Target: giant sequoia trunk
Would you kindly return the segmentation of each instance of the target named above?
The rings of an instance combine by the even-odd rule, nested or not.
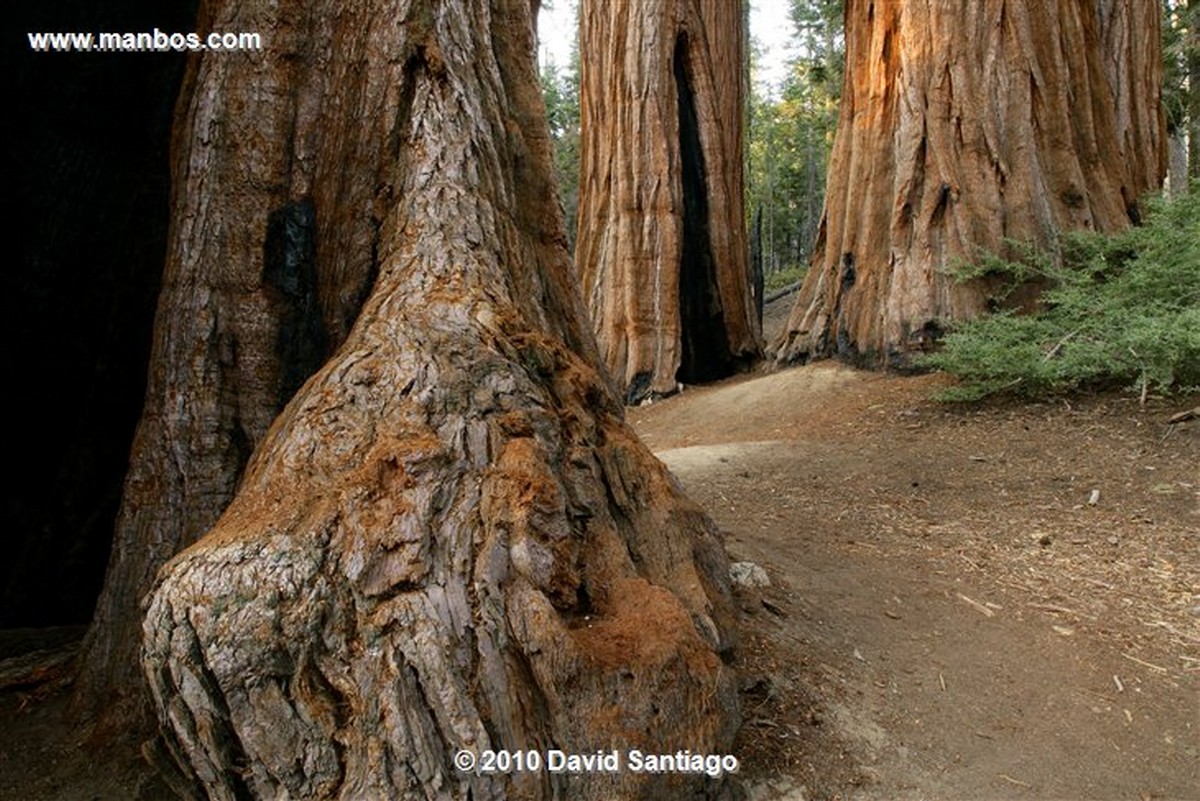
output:
[[[743,215],[742,146],[744,84],[743,17],[740,4],[726,0],[662,0],[658,2],[616,2],[585,0],[581,6],[581,110],[581,155],[576,262],[604,361],[631,403],[652,394],[672,393],[680,382],[705,381],[727,376],[759,355],[759,327],[748,269]]]
[[[846,7],[847,64],[838,126],[830,164],[825,208],[811,267],[782,338],[774,347],[781,362],[834,355],[874,364],[906,364],[908,353],[936,336],[945,321],[968,318],[986,309],[989,288],[983,281],[959,285],[949,273],[957,261],[974,259],[982,251],[1007,254],[1009,239],[1051,247],[1055,231],[1074,227],[1115,232],[1136,219],[1138,195],[1158,187],[1165,169],[1165,129],[1160,107],[1159,11],[1157,4],[1063,0],[1036,2],[1001,0],[951,5],[933,1],[848,0]]]
[[[191,62],[177,107],[172,150],[173,216],[156,319],[145,403],[131,453],[107,576],[83,651],[74,704],[84,718],[100,717],[105,731],[120,732],[151,722],[138,663],[142,599],[161,565],[211,527],[232,497],[247,460],[288,398],[346,335],[371,284],[377,261],[378,233],[394,187],[395,111],[403,64],[388,64],[392,19],[363,3],[344,11],[338,20],[297,3],[278,13],[262,2],[234,12],[228,3],[206,3],[197,29],[257,31],[269,42],[267,57],[235,53]]]
[[[173,231],[176,281],[204,298],[222,290],[289,304],[260,340],[230,342],[228,359],[274,358],[273,401],[321,349],[320,329],[335,341],[361,287],[377,266],[369,295],[336,353],[306,381],[264,435],[252,430],[236,441],[257,444],[231,503],[210,532],[161,569],[148,598],[142,663],[163,728],[162,750],[178,765],[191,792],[211,798],[599,798],[712,796],[722,785],[696,775],[526,773],[483,775],[455,769],[457,749],[642,749],[720,752],[730,744],[737,717],[735,683],[719,657],[733,637],[725,558],[714,527],[623,423],[621,405],[603,378],[573,278],[551,177],[549,142],[533,61],[530,0],[429,0],[344,4],[337,15],[314,15],[298,0],[273,4],[217,0],[212,16],[224,30],[277,30],[281,47],[255,59],[206,54],[193,72],[177,144],[180,193]],[[222,345],[215,311],[203,330],[159,355],[191,366]],[[190,440],[166,457],[186,465]],[[214,514],[226,485],[209,497]],[[213,393],[199,378],[194,393]]]

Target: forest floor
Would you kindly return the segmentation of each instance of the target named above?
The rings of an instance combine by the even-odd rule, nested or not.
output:
[[[735,747],[755,801],[937,799],[1200,799],[1200,420],[1169,425],[1171,414],[1197,406],[1200,397],[1140,400],[1119,394],[1044,403],[943,404],[931,399],[946,377],[873,374],[825,363],[702,386],[629,413],[640,435],[725,530],[731,559],[755,562],[767,571],[770,587],[738,592],[745,618],[737,663],[743,687],[744,728]]]
[[[1168,425],[1171,413],[1200,404],[1200,397],[1147,402],[1118,394],[1036,404],[944,405],[930,398],[946,378],[863,373],[832,364],[820,364],[700,387],[629,413],[635,429],[725,530],[731,556],[765,567],[771,586],[738,592],[745,619],[737,661],[743,688],[744,727],[735,748],[753,801],[928,799],[1200,799],[1200,420]],[[0,799],[94,801],[167,798],[131,748],[92,752],[80,747],[79,733],[63,723],[64,693],[0,692]]]

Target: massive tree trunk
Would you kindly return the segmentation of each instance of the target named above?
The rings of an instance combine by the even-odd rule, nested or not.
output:
[[[925,346],[947,320],[966,319],[986,309],[989,287],[982,281],[959,285],[949,273],[954,264],[985,251],[1008,255],[1008,239],[1052,247],[1054,232],[1075,227],[1115,232],[1136,219],[1138,195],[1158,188],[1165,169],[1165,127],[1160,105],[1160,21],[1158,4],[1059,0],[1045,3],[992,0],[951,7],[931,0],[888,2],[853,0],[846,5],[847,63],[839,121],[830,165],[825,208],[811,268],[776,353],[783,362],[835,355],[875,365],[906,363],[910,351]]]
[[[660,0],[656,2],[616,2],[585,0],[581,5],[581,90],[581,155],[576,262],[604,361],[631,403],[650,395],[674,392],[679,384],[725,377],[760,354],[760,333],[748,270],[743,205],[744,36],[741,5],[727,0]]]
[[[178,766],[191,792],[211,798],[548,798],[703,797],[723,788],[702,775],[515,773],[495,776],[455,769],[458,749],[725,751],[738,720],[734,681],[718,654],[732,646],[733,615],[719,533],[622,422],[622,406],[603,378],[574,280],[551,176],[549,140],[533,62],[530,0],[377,0],[341,6],[338,15],[311,15],[299,0],[273,4],[217,1],[212,16],[222,29],[276,31],[281,45],[254,59],[205,54],[193,71],[177,143],[180,192],[173,231],[179,281],[208,297],[225,264],[259,259],[231,290],[302,297],[313,274],[330,340],[376,265],[371,291],[339,349],[298,391],[265,435],[246,433],[244,443],[258,442],[231,503],[212,530],[161,570],[148,598],[142,663],[163,729],[161,749]],[[200,335],[163,356],[192,363],[205,353]],[[286,316],[298,331],[316,331],[309,300]]]
[[[388,35],[390,22],[360,7],[336,26],[321,13],[296,4],[287,17],[258,4],[234,14],[218,2],[201,9],[198,29],[259,31],[268,40],[270,59],[243,53],[192,61],[185,77],[172,137],[173,215],[155,328],[144,408],[132,449],[107,576],[84,647],[74,701],[81,718],[99,718],[105,734],[140,728],[152,720],[138,663],[142,599],[162,564],[210,528],[230,501],[247,460],[288,398],[346,335],[371,284],[377,261],[378,231],[390,196],[397,154],[380,145],[394,135],[395,92],[402,65],[388,65],[379,39]]]

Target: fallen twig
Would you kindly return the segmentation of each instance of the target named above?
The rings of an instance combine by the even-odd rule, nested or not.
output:
[[[1123,652],[1122,656],[1145,667],[1164,673],[1169,673],[1168,669],[1145,661],[1131,655]]]
[[[785,610],[769,600],[764,598],[765,599],[761,599],[761,605],[769,612],[777,617],[783,618],[787,618],[788,616]]]
[[[979,565],[964,555],[959,552],[959,557],[963,559],[973,570],[980,571]]]
[[[1028,594],[1034,595],[1038,593],[1039,591],[1031,586],[1000,578],[995,578],[996,583],[1001,584]]]
[[[1167,425],[1172,425],[1182,423],[1193,419],[1200,418],[1200,405],[1189,410],[1182,411],[1171,416],[1167,421]]]
[[[1070,332],[1060,339],[1043,357],[1043,362],[1049,361],[1057,355],[1064,345],[1077,335],[1080,331],[1077,329]]]
[[[1077,617],[1095,620],[1095,616],[1067,607],[1053,604],[1039,603],[1027,603],[1026,606],[1030,608],[1070,615]]]
[[[799,289],[801,285],[801,281],[796,281],[781,288],[765,295],[763,300],[764,304],[773,302]]]
[[[1031,789],[1032,785],[1029,784],[1011,777],[1005,774],[998,774],[1000,778],[1015,785]]]
[[[1073,609],[1066,607],[1052,604],[1038,603],[1026,603],[1028,607],[1041,610],[1061,613],[1071,615],[1080,616],[1080,613]]]
[[[958,597],[982,613],[987,617],[993,617],[995,613],[993,610],[961,593],[957,593]]]
[[[1108,590],[1116,590],[1115,586],[1106,582],[1085,576],[1080,576],[1080,579],[1084,581]]]

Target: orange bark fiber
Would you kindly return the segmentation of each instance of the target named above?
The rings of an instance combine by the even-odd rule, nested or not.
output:
[[[549,133],[534,66],[534,27],[529,0],[368,0],[316,11],[310,3],[214,0],[212,10],[224,30],[288,30],[294,50],[271,51],[258,61],[205,53],[194,68],[175,162],[184,180],[221,181],[222,192],[183,190],[175,212],[172,299],[181,284],[203,295],[236,241],[241,290],[253,298],[260,289],[272,208],[309,199],[320,237],[349,242],[362,232],[368,291],[335,346],[254,442],[245,470],[225,477],[237,489],[227,507],[211,497],[212,527],[155,573],[146,598],[141,662],[162,734],[149,752],[172,772],[184,795],[214,799],[588,799],[717,796],[728,788],[703,776],[476,773],[455,765],[456,751],[563,749],[574,754],[629,746],[629,731],[667,747],[719,753],[729,749],[739,719],[736,680],[721,658],[735,645],[735,616],[721,534],[623,421],[623,408],[605,378],[573,275],[551,176]],[[257,96],[293,102],[293,124],[260,136]],[[647,642],[617,655],[602,641],[578,633],[581,619]],[[338,299],[341,255],[316,246],[314,270]],[[212,367],[183,320],[186,347],[159,356]],[[343,65],[338,31],[366,47]],[[338,145],[370,139],[360,158],[345,159]],[[190,440],[174,445],[184,462],[208,444]],[[274,359],[268,345],[237,352],[238,359]],[[179,404],[168,409],[171,424],[190,430]],[[218,146],[237,141],[236,166]],[[329,116],[329,126],[300,124]]]
[[[1165,125],[1160,105],[1159,8],[1155,2],[984,0],[973,2],[849,0],[846,6],[846,73],[821,225],[810,269],[781,340],[773,344],[779,363],[834,356],[874,366],[905,366],[912,351],[928,347],[948,321],[968,319],[987,309],[986,282],[956,283],[951,268],[986,252],[1010,255],[1012,239],[1053,249],[1056,232],[1068,229],[1117,231],[1136,221],[1139,196],[1158,188],[1165,171]]]
[[[680,384],[726,377],[759,356],[761,336],[748,273],[742,190],[744,36],[740,4],[723,0],[665,0],[655,3],[586,1],[581,6],[581,49],[589,55],[581,63],[581,156],[576,263],[604,362],[630,402],[674,392]]]

